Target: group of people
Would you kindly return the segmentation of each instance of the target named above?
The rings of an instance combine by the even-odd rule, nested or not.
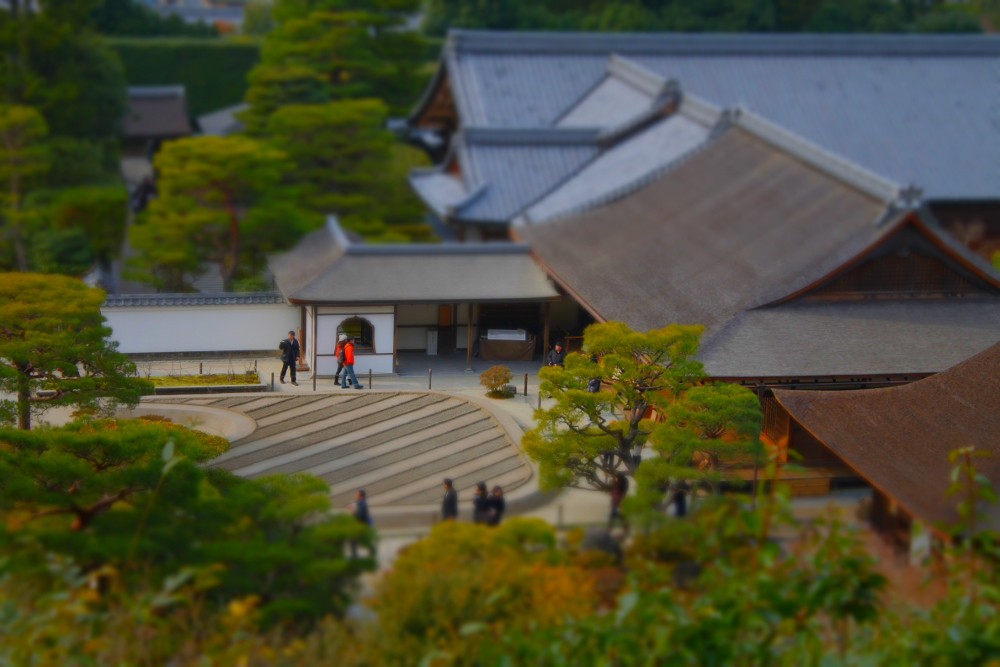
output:
[[[505,501],[501,486],[494,486],[492,492],[488,492],[486,482],[477,482],[473,498],[473,511],[472,515],[474,523],[483,523],[489,525],[497,525],[501,522],[505,509]],[[451,479],[446,477],[443,482],[445,493],[442,503],[442,519],[447,520],[458,520],[458,496]]]
[[[354,369],[355,360],[354,349],[354,339],[343,333],[339,335],[335,351],[338,365],[334,380],[335,384],[340,384],[345,390],[352,382],[355,389],[363,389],[356,376]],[[279,378],[280,384],[285,384],[286,372],[290,370],[291,385],[298,386],[296,375],[296,368],[301,356],[301,348],[294,331],[289,331],[286,339],[281,341],[279,347],[283,364]],[[343,379],[341,384],[341,375]]]

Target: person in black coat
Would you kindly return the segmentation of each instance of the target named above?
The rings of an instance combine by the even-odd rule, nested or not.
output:
[[[296,366],[300,356],[300,346],[298,341],[296,340],[294,331],[289,331],[287,339],[282,341],[279,347],[283,364],[279,379],[281,384],[285,383],[285,379],[286,370],[290,369],[291,384],[297,386],[296,375]]]
[[[443,484],[445,491],[445,495],[442,504],[442,516],[444,520],[453,520],[457,519],[458,513],[458,500],[457,493],[453,487],[453,481],[449,478],[445,478]]]
[[[505,502],[502,490],[500,486],[494,486],[492,492],[487,498],[486,503],[487,521],[488,525],[496,526],[501,522],[505,507]]]
[[[549,351],[547,361],[547,365],[552,366],[558,366],[563,367],[566,353],[561,343],[557,342],[552,350]]]
[[[473,520],[477,523],[483,523],[487,521],[487,501],[489,496],[485,482],[478,482],[474,493],[473,504]]]

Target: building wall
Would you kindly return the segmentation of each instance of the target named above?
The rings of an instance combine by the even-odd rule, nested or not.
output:
[[[355,372],[359,377],[368,373],[369,369],[375,374],[393,374],[395,316],[393,306],[369,306],[348,308],[334,307],[318,307],[316,329],[316,372],[318,376],[331,376],[336,373],[337,361],[333,353],[336,345],[337,328],[344,321],[357,316],[370,322],[373,328],[374,353],[358,351],[355,356]]]
[[[153,306],[103,307],[102,312],[113,332],[111,337],[118,342],[120,351],[130,353],[241,352],[278,351],[278,344],[288,333],[301,325],[300,309],[283,304],[262,305],[175,306]]]

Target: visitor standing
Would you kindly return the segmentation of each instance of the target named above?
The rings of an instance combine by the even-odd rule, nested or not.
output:
[[[550,366],[556,366],[563,367],[566,353],[561,342],[557,342],[552,350],[548,353],[547,364]]]
[[[502,490],[500,486],[494,486],[492,492],[487,498],[486,502],[487,518],[488,525],[496,526],[501,522],[505,507],[505,501]]]
[[[337,360],[337,369],[334,378],[334,384],[340,384],[340,376],[344,366],[345,357],[344,352],[344,344],[347,340],[348,337],[343,333],[339,335],[337,343],[335,347],[334,353]]]
[[[622,501],[627,494],[628,488],[628,480],[625,474],[621,473],[617,473],[616,477],[611,490],[611,509],[609,519],[609,529],[616,518],[625,522],[620,512],[620,508]]]
[[[483,523],[487,521],[487,505],[488,495],[486,483],[481,481],[476,484],[473,501],[473,520],[477,523]]]
[[[444,520],[453,520],[457,519],[458,511],[458,500],[457,493],[454,488],[451,478],[445,478],[443,484],[445,491],[445,495],[442,502],[442,516]]]
[[[344,365],[342,371],[343,375],[341,388],[347,388],[350,381],[353,383],[355,389],[362,389],[362,385],[358,381],[355,374],[354,367],[355,358],[354,355],[354,343],[352,337],[347,337],[343,344]]]
[[[362,489],[356,492],[355,498],[355,502],[348,507],[352,512],[355,519],[360,522],[370,527],[373,523],[369,510],[366,498],[366,491]],[[350,542],[351,558],[357,558],[357,541],[351,538]]]
[[[300,346],[298,341],[296,340],[294,331],[289,331],[287,338],[280,343],[279,347],[283,364],[279,379],[281,384],[285,384],[285,379],[286,371],[290,369],[291,384],[297,387],[296,374],[296,367],[300,357]]]

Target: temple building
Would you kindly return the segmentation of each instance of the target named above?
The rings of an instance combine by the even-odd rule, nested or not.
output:
[[[996,410],[1000,399],[1000,345],[996,345],[939,374],[902,386],[856,391],[827,392],[783,389],[774,391],[777,400],[789,419],[838,456],[875,488],[870,516],[874,526],[902,546],[912,548],[930,535],[939,540],[950,539],[949,529],[961,521],[956,505],[968,497],[962,493],[945,495],[952,480],[949,453],[969,447],[989,456],[972,458],[976,469],[996,486],[1000,479],[1000,416]],[[995,504],[983,502],[977,510],[981,515],[979,530],[1000,530],[1000,511]]]

